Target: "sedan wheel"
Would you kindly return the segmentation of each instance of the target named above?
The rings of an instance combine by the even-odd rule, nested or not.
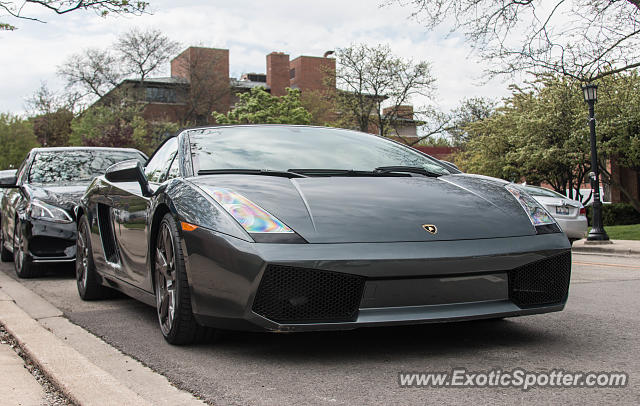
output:
[[[180,237],[175,220],[168,213],[162,220],[158,230],[154,254],[154,278],[158,320],[165,340],[172,344],[190,344],[197,340],[208,337],[212,330],[199,325],[194,318],[191,306],[190,290],[185,268]]]
[[[22,223],[16,220],[13,250],[14,261],[14,265],[16,273],[19,278],[30,278],[38,276],[39,273],[35,264],[31,262],[26,253],[26,243],[22,229]]]
[[[13,256],[12,254],[5,246],[4,232],[2,231],[1,222],[0,225],[0,260],[3,262],[8,262],[13,261]]]

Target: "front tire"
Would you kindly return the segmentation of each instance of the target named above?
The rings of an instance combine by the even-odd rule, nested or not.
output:
[[[184,258],[182,250],[181,237],[178,231],[177,225],[171,214],[166,214],[160,223],[156,240],[154,258],[154,277],[158,319],[162,333],[166,341],[175,345],[191,344],[197,340],[207,337],[210,329],[202,326],[197,323],[192,312],[190,290],[185,268]]]
[[[75,264],[76,272],[76,280],[78,292],[81,299],[86,301],[106,298],[109,292],[107,287],[102,286],[96,271],[93,259],[88,220],[86,216],[81,216],[78,222],[78,234],[76,242],[76,260]]]
[[[14,234],[13,251],[14,266],[16,274],[20,278],[31,278],[39,276],[40,274],[39,270],[36,264],[34,264],[27,254],[26,240],[24,236],[22,223],[16,218]]]
[[[13,261],[13,255],[5,246],[4,233],[1,226],[1,220],[0,222],[0,261],[5,262],[9,262]]]

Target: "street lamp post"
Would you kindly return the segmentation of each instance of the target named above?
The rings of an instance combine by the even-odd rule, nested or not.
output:
[[[589,233],[587,239],[589,241],[608,241],[609,237],[604,229],[602,222],[602,204],[600,194],[599,174],[596,143],[595,121],[594,112],[594,106],[597,100],[597,85],[593,84],[588,84],[583,87],[585,101],[589,104],[589,122],[590,132],[591,154],[591,162],[592,172],[591,183],[593,188],[592,221],[592,228]]]

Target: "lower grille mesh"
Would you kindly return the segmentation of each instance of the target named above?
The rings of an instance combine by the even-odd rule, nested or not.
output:
[[[275,265],[268,265],[259,286],[253,306],[253,311],[271,320],[282,323],[335,322],[355,321],[364,288],[364,278],[356,275],[294,267]]]
[[[571,253],[567,252],[542,260],[531,263],[512,270],[509,274],[509,289],[510,299],[520,307],[527,307],[560,303],[566,299],[568,293],[571,270]]]

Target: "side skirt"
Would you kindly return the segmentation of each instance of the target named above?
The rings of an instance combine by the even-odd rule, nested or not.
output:
[[[156,299],[154,294],[141,289],[133,285],[118,279],[106,276],[102,276],[103,285],[117,290],[125,294],[126,295],[144,303],[155,308],[156,306]]]

